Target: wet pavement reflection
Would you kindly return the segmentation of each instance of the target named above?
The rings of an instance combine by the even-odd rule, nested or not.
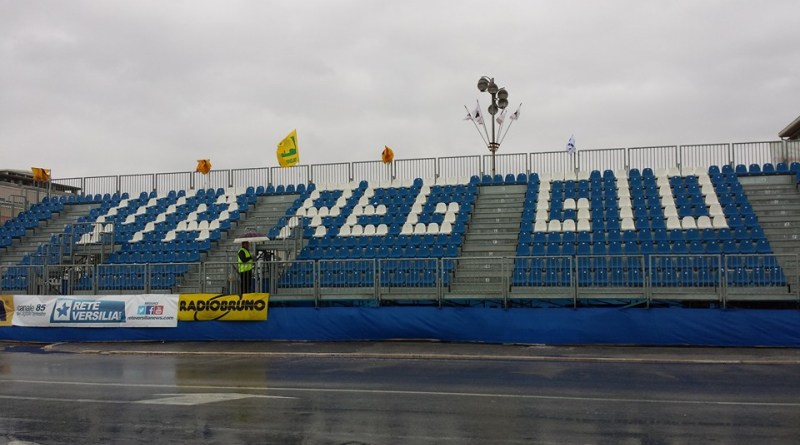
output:
[[[392,343],[372,344],[224,344],[216,343],[160,344],[68,344],[52,345],[0,344],[0,443],[83,444],[207,443],[212,444],[453,444],[535,443],[548,444],[590,443],[629,444],[693,443],[795,443],[800,434],[800,381],[800,352],[793,350],[710,350],[670,348],[535,348],[519,346]]]

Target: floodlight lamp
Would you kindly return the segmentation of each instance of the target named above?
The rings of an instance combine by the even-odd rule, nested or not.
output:
[[[508,105],[508,100],[506,99],[499,99],[497,103],[498,108],[503,109],[505,109]]]
[[[480,92],[481,91],[482,92],[486,91],[489,85],[490,81],[486,76],[480,78],[477,85]]]
[[[502,100],[508,98],[508,93],[506,89],[505,88],[501,88],[497,93],[497,97]]]
[[[493,81],[489,83],[488,87],[488,91],[489,93],[494,95],[495,94],[498,92],[498,87]]]
[[[488,112],[493,116],[497,114],[498,110],[498,106],[493,103],[488,108]]]

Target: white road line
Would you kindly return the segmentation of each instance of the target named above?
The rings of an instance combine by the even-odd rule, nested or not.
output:
[[[186,393],[184,394],[162,394],[156,395],[160,398],[142,400],[134,402],[140,404],[182,405],[195,405],[242,399],[247,398],[268,398],[291,399],[295,399],[295,397],[258,395],[238,393]]]
[[[711,400],[650,399],[636,398],[592,397],[548,395],[454,392],[430,391],[398,390],[316,388],[272,387],[265,386],[261,387],[225,386],[203,385],[175,385],[83,382],[67,381],[52,381],[0,379],[0,382],[27,384],[42,384],[88,386],[110,387],[170,388],[230,391],[268,391],[310,393],[315,392],[390,395],[412,395],[458,397],[493,398],[544,400],[562,400],[613,403],[683,404],[692,405],[745,406],[780,407],[800,407],[800,402],[737,401]],[[0,396],[0,398],[13,398],[26,399],[26,397],[8,396]],[[279,398],[279,396],[261,396]],[[57,401],[62,399],[51,399]]]
[[[88,399],[84,398],[60,398],[48,397],[14,396],[0,395],[0,400],[21,400],[55,402],[78,403],[132,404],[130,403],[143,404],[184,405],[196,405],[248,398],[281,399],[296,399],[296,397],[284,396],[276,396],[245,394],[225,393],[214,393],[212,394],[183,394],[172,397],[165,397],[153,399],[137,400]]]
[[[731,358],[709,359],[702,358],[654,357],[619,357],[583,356],[516,355],[451,354],[419,353],[381,353],[337,352],[284,352],[188,351],[119,350],[104,350],[86,349],[78,352],[82,354],[109,355],[151,355],[200,356],[210,355],[220,356],[295,358],[299,357],[320,358],[396,359],[403,360],[461,360],[526,361],[547,362],[551,361],[568,362],[621,363],[651,364],[655,363],[725,365],[800,365],[800,359],[788,358],[747,358],[743,359]]]

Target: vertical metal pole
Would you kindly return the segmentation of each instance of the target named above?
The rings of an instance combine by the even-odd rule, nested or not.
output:
[[[496,165],[495,161],[496,147],[495,122],[494,115],[490,113],[491,125],[492,128],[491,143],[490,149],[492,154],[492,177],[493,181],[496,173]],[[495,94],[492,94],[492,100],[491,105],[495,105]]]
[[[380,273],[380,264],[377,258],[371,259],[372,267],[371,266],[373,276],[373,280],[374,286],[373,284],[374,297],[376,302],[379,307],[380,305],[380,279],[379,281]]]
[[[727,307],[727,277],[728,257],[719,255],[718,258],[718,264],[720,265],[718,271],[720,283],[721,297],[722,307],[725,308]]]
[[[314,281],[313,279],[314,287],[314,292],[315,308],[319,308],[320,304],[321,295],[320,294],[320,281],[321,277],[320,270],[320,261],[316,259],[313,263],[313,269]]]
[[[506,269],[507,257],[500,257],[501,275],[501,279],[500,283],[504,302],[504,309],[509,309],[509,282]],[[513,258],[511,261],[513,262]]]

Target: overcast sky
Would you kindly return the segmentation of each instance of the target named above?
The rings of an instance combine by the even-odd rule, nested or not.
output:
[[[198,158],[210,158],[215,169],[276,166],[275,144],[296,127],[302,164],[377,160],[385,144],[393,148],[397,159],[489,153],[472,124],[462,119],[478,98],[486,108],[489,96],[476,90],[479,77],[489,74],[510,91],[511,112],[522,102],[521,118],[512,125],[500,153],[562,150],[573,133],[579,149],[776,140],[777,133],[800,114],[800,4],[797,0],[723,1],[394,1],[165,1],[68,1],[0,0],[0,168],[51,167],[54,178],[194,170]]]

